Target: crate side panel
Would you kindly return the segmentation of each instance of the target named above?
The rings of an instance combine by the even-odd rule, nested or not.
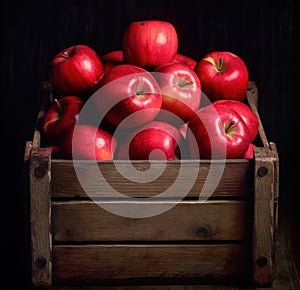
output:
[[[145,162],[137,162],[133,164],[137,168],[138,172],[134,172],[129,162],[117,163],[118,171],[113,162],[98,162],[98,167],[94,162],[84,161],[74,169],[73,161],[56,160],[52,162],[52,196],[55,197],[113,197],[113,193],[119,193],[119,196],[134,197],[152,197],[167,193],[171,197],[185,196],[196,197],[200,196],[205,198],[210,196],[219,197],[239,197],[249,195],[252,191],[253,186],[252,169],[252,163],[248,160],[228,160],[224,163],[204,161],[169,162],[166,164],[158,162],[152,164],[152,173],[146,172],[149,167],[149,163]],[[141,172],[145,174],[143,182],[134,181]],[[155,179],[151,174],[155,175],[157,171],[162,173]],[[77,171],[80,171],[80,178],[78,178]],[[125,174],[123,176],[118,170],[120,170]]]
[[[242,279],[246,279],[249,272],[249,267],[248,256],[249,250],[247,246],[238,244],[226,245],[220,245],[99,245],[77,246],[55,246],[53,250],[53,276],[55,284],[94,284],[114,281],[115,284],[124,281],[135,283],[139,281],[147,282],[149,279],[153,282],[163,282],[170,281],[177,282],[186,280],[190,282],[228,280],[233,279],[237,281]]]
[[[196,201],[184,201],[176,205],[169,202],[152,202],[143,203],[109,202],[97,203],[86,201],[78,201],[74,202],[52,202],[52,215],[53,219],[52,224],[54,242],[113,241],[168,241],[217,240],[246,240],[250,238],[250,213],[249,204],[244,201],[209,201],[201,203]],[[145,218],[128,218],[114,213],[123,212],[124,208],[133,211],[135,210],[144,212],[151,211],[155,208],[162,209],[172,208],[161,214]],[[113,213],[108,211],[113,209]]]

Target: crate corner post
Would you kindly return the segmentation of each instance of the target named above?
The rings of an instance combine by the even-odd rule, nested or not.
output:
[[[277,225],[277,210],[278,188],[278,155],[275,146],[271,146],[269,147],[259,147],[254,149],[254,181],[253,226],[252,249],[253,275],[253,284],[260,286],[268,286],[272,285],[274,264],[274,239],[276,239]]]
[[[32,147],[29,162],[30,202],[30,214],[31,246],[31,267],[32,271],[31,278],[33,285],[39,287],[50,287],[52,284],[52,259],[51,255],[52,249],[51,224],[51,203],[50,199],[51,181],[51,151],[47,148],[40,148]]]

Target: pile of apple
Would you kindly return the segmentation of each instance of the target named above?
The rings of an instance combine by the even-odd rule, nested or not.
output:
[[[50,63],[49,78],[58,96],[45,113],[41,129],[46,146],[51,147],[54,157],[68,159],[86,159],[101,160],[124,159],[138,160],[161,159],[169,160],[194,158],[252,158],[254,144],[258,131],[258,119],[245,101],[248,84],[248,70],[241,58],[229,51],[212,51],[197,61],[178,52],[178,36],[173,25],[167,21],[148,20],[129,23],[123,35],[122,50],[112,51],[100,57],[91,47],[84,45],[76,45],[65,49],[54,56]]]

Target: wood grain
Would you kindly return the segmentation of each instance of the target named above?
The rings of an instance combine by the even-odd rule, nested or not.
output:
[[[257,145],[264,147],[270,147],[264,128],[260,115],[258,111],[258,89],[255,82],[254,81],[250,81],[248,87],[246,98],[249,106],[255,114],[257,116],[259,125],[258,128],[258,133],[257,140],[256,140],[259,144]]]
[[[109,212],[101,207],[109,205],[116,208],[120,207],[129,206],[127,202],[110,202],[96,203],[89,201],[71,201],[66,202],[52,202],[52,224],[53,238],[54,242],[74,242],[117,241],[192,241],[201,240],[205,241],[218,240],[246,240],[250,238],[251,234],[251,218],[250,205],[244,201],[209,201],[202,203],[195,201],[184,201],[176,205],[171,209],[164,213],[159,215],[147,218],[131,218],[119,216]],[[138,204],[146,211],[150,207],[157,207],[162,206],[162,202],[146,202]],[[169,202],[163,202],[168,204],[173,205]],[[132,207],[135,202],[131,202]]]
[[[249,271],[249,262],[248,258],[249,250],[246,245],[241,245],[237,244],[231,245],[207,245],[187,244],[183,245],[179,244],[171,245],[155,244],[133,245],[122,244],[116,245],[80,245],[74,246],[68,245],[54,246],[53,251],[53,276],[55,284],[71,284],[82,283],[89,284],[111,282],[116,283],[124,281],[127,283],[148,282],[155,278],[156,283],[169,281],[173,281],[173,283],[179,279],[189,281],[222,280],[227,281],[234,278],[237,280],[245,279]]]
[[[234,159],[224,162],[213,162],[209,160],[184,160],[180,161],[176,160],[167,162],[166,168],[158,178],[152,182],[138,183],[124,177],[116,170],[115,163],[128,175],[134,176],[135,173],[128,167],[130,161],[104,161],[98,162],[98,169],[93,161],[82,161],[77,167],[83,172],[85,181],[85,191],[82,187],[75,172],[73,162],[69,160],[52,160],[52,197],[87,197],[87,192],[90,197],[112,197],[112,191],[131,197],[148,197],[157,195],[170,187],[175,181],[182,166],[184,166],[185,178],[179,182],[179,186],[174,186],[174,190],[168,196],[183,196],[182,185],[191,184],[190,191],[185,193],[190,197],[195,197],[199,198],[200,192],[202,198],[213,194],[214,197],[237,197],[246,196],[250,194],[253,188],[251,174],[253,174],[251,161],[242,159]],[[140,170],[146,170],[149,165],[146,161],[136,161],[132,163]],[[151,165],[158,170],[162,170],[164,164],[161,162],[155,162]],[[213,191],[203,189],[204,182],[213,187]],[[111,186],[107,190],[103,185],[103,180]],[[196,175],[196,182],[191,176],[195,176],[195,172],[199,174]],[[99,174],[103,175],[101,180]]]
[[[254,204],[253,227],[253,273],[254,277],[253,278],[255,284],[260,285],[270,285],[272,282],[272,278],[274,247],[274,207],[275,185],[275,181],[274,179],[276,170],[274,165],[277,160],[277,155],[268,148],[261,148],[254,148],[255,168],[255,185]]]
[[[36,286],[51,286],[52,280],[52,275],[51,254],[52,250],[51,219],[50,192],[51,188],[51,164],[50,159],[51,153],[49,149],[33,148],[31,153],[29,174],[30,186],[30,213],[31,235],[31,248],[32,270],[32,283]]]

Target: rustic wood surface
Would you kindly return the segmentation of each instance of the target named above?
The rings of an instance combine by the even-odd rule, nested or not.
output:
[[[198,171],[197,181],[193,186],[188,194],[189,197],[199,197],[204,182],[209,182],[213,185],[218,184],[213,194],[214,197],[230,197],[247,196],[252,191],[253,185],[249,177],[252,173],[252,161],[241,159],[235,160],[227,160],[221,176],[219,176],[219,170],[223,170],[224,163],[213,162],[202,160],[201,162],[193,160],[171,161],[167,163],[166,169],[158,179],[153,182],[136,184],[128,179],[124,178],[116,169],[113,161],[104,161],[98,162],[99,169],[107,182],[117,191],[127,196],[134,197],[144,197],[157,195],[173,183],[182,165],[186,171],[187,178],[183,182],[187,183],[190,180],[188,172],[190,171],[192,176]],[[79,182],[71,160],[52,160],[52,197],[87,197],[86,193]],[[82,168],[85,176],[85,184],[90,196],[95,197],[111,197],[111,188],[106,192],[101,185],[98,170],[95,171],[95,167],[94,162],[83,161],[76,168]],[[123,169],[127,174],[132,174],[127,161],[115,161],[117,165]],[[133,163],[141,169],[148,166],[148,162],[142,161],[137,161]],[[151,166],[160,170],[165,165],[161,162],[153,162]],[[171,195],[178,196],[182,196],[182,191],[176,192],[176,186]],[[206,180],[210,170],[216,174],[211,176],[211,180]],[[204,197],[212,192],[205,191],[201,193]]]
[[[51,185],[51,164],[50,159],[51,153],[49,149],[45,148],[32,148],[31,152],[30,161],[29,179],[30,181],[30,214],[31,236],[31,248],[32,270],[32,280],[34,285],[47,286],[51,286],[52,272],[51,256],[52,248],[51,221],[51,201],[50,197]]]
[[[253,245],[252,249],[253,255],[253,261],[254,281],[259,285],[267,285],[271,283],[272,279],[273,260],[274,250],[274,236],[275,232],[274,223],[274,202],[275,190],[274,186],[275,180],[275,167],[274,165],[277,160],[277,152],[273,152],[269,148],[263,147],[254,148],[254,153],[255,165],[254,169],[255,173],[254,182],[254,198],[253,202],[254,206],[253,221]]]
[[[253,81],[249,81],[249,83],[246,97],[248,104],[257,117],[259,125],[258,130],[258,136],[257,140],[260,144],[258,145],[264,147],[269,147],[269,142],[262,122],[261,117],[258,111],[258,102],[259,98],[257,84]]]
[[[287,229],[292,230],[291,225],[285,217],[281,217],[278,232],[278,245],[276,248],[276,267],[278,270],[276,276],[275,275],[271,286],[264,287],[254,286],[250,284],[232,284],[234,283],[224,284],[217,283],[209,284],[204,283],[186,284],[175,284],[157,285],[153,284],[139,285],[134,285],[130,284],[126,285],[82,285],[76,284],[72,286],[55,286],[43,288],[30,286],[8,287],[2,287],[3,290],[300,290],[300,280],[295,263],[294,257],[292,254],[290,241],[287,234]]]
[[[276,249],[276,261],[277,275],[275,276],[271,286],[265,287],[259,287],[248,284],[249,285],[241,284],[217,284],[219,283],[207,284],[204,283],[200,284],[181,284],[175,285],[171,284],[161,285],[150,284],[142,285],[134,285],[130,284],[126,285],[94,285],[86,286],[77,284],[72,286],[55,286],[43,288],[37,287],[5,287],[0,289],[7,290],[42,290],[46,289],[51,290],[201,290],[267,290],[300,290],[300,280],[290,246],[291,246],[287,236],[286,229],[291,227],[286,218],[282,218],[280,223],[278,245]]]
[[[75,283],[119,283],[125,281],[130,284],[137,283],[173,283],[184,283],[184,281],[216,281],[221,280],[225,281],[245,279],[250,268],[249,257],[249,250],[245,244],[225,245],[173,244],[140,244],[136,245],[132,244],[120,244],[110,245],[105,244],[101,245],[80,245],[76,246],[62,245],[53,246],[53,278],[55,284],[66,283],[71,285]]]
[[[52,202],[52,224],[53,238],[54,242],[112,241],[193,241],[202,240],[206,241],[215,240],[248,240],[251,236],[251,206],[244,201],[221,201],[208,201],[204,203],[200,203],[197,201],[184,201],[174,206],[171,210],[159,215],[147,218],[138,219],[119,216],[111,213],[101,207],[101,204],[89,201],[82,201]],[[110,202],[104,201],[104,203],[109,203],[113,206],[120,207],[124,206],[125,202]],[[153,202],[148,202],[143,204],[146,211],[148,206],[153,207],[160,205]],[[170,204],[172,207],[172,202],[164,202]]]

